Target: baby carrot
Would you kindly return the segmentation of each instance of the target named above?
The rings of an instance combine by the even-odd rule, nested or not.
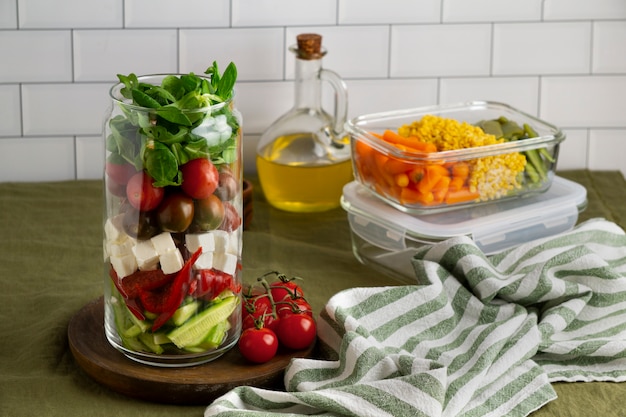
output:
[[[385,163],[384,167],[385,171],[393,175],[404,173],[410,170],[412,166],[412,164],[403,161],[399,159],[393,157],[389,157],[389,159]]]
[[[467,202],[478,199],[480,195],[477,191],[471,191],[468,187],[464,187],[458,190],[449,190],[445,198],[445,204],[456,204],[464,202]]]
[[[409,179],[412,183],[417,184],[421,181],[424,176],[425,172],[425,170],[423,166],[419,165],[413,168],[407,175],[409,176]]]
[[[469,164],[463,161],[459,161],[452,166],[452,176],[462,178],[464,181],[469,175]]]
[[[394,145],[400,145],[419,152],[436,152],[437,150],[435,145],[431,143],[424,142],[419,140],[415,137],[404,137],[390,130],[385,130],[382,136],[383,140]]]
[[[461,177],[452,177],[449,185],[449,189],[453,191],[459,190],[463,187],[465,183],[465,179]]]
[[[423,177],[418,185],[418,189],[421,193],[426,194],[427,192],[431,192],[440,179],[444,176],[448,176],[448,171],[443,166],[439,165],[427,165],[425,168],[425,172]]]
[[[403,187],[400,193],[399,201],[403,204],[417,204],[428,205],[433,203],[434,197],[433,193],[431,192],[424,194],[415,189],[411,187]]]
[[[434,197],[434,203],[441,204],[446,196],[448,192],[451,179],[447,176],[442,176],[433,188],[432,192]]]
[[[407,174],[405,173],[399,173],[401,174],[397,174],[394,176],[395,184],[400,187],[407,187],[409,184],[409,178]]]

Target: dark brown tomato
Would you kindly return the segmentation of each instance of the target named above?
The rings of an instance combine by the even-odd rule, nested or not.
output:
[[[163,231],[172,232],[184,232],[190,225],[194,216],[194,203],[192,199],[183,193],[175,192],[166,196],[156,210],[158,223]]]
[[[129,205],[125,210],[123,220],[123,228],[129,236],[142,240],[148,239],[156,235],[160,231],[155,211],[146,212],[140,211]]]
[[[222,223],[225,217],[225,210],[224,205],[220,199],[214,194],[207,198],[195,201],[195,208],[194,223],[200,230],[207,231],[217,229]]]

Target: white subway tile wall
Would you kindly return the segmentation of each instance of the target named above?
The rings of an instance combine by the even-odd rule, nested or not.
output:
[[[255,171],[255,147],[262,132],[293,104],[294,58],[288,49],[300,32],[320,32],[327,53],[323,65],[344,77],[349,91],[349,117],[380,111],[472,100],[498,100],[540,117],[562,128],[568,137],[561,147],[559,169],[621,170],[626,175],[626,23],[626,0],[424,0],[200,0],[94,0],[1,0],[0,5],[0,127],[0,181],[49,181],[101,178],[104,153],[101,136],[103,117],[109,104],[108,91],[119,73],[202,72],[216,59],[223,69],[232,60],[239,68],[236,103],[244,118],[244,171]],[[324,104],[332,111],[332,93],[324,91]]]

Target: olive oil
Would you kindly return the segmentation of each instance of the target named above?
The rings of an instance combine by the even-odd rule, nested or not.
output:
[[[316,212],[329,210],[338,207],[343,190],[343,186],[353,180],[353,173],[351,159],[335,161],[329,158],[317,158],[311,161],[293,160],[290,155],[291,152],[297,152],[304,147],[315,147],[315,141],[312,134],[306,133],[280,137],[258,152],[256,164],[260,182],[267,201],[276,208],[293,212]],[[306,154],[314,155],[315,151]]]
[[[295,54],[295,87],[294,106],[269,126],[259,139],[256,164],[261,187],[268,202],[275,207],[290,212],[318,212],[339,207],[344,185],[353,179],[349,140],[344,128],[347,114],[347,87],[339,75],[322,67],[322,58],[327,51],[321,47],[321,36],[317,34],[299,34],[296,43],[288,49]],[[334,90],[335,103],[332,115],[324,110],[321,105],[322,81]]]

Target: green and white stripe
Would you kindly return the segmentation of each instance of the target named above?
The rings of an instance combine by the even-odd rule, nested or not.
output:
[[[330,299],[318,322],[320,342],[328,353],[328,360],[299,359],[292,361],[285,374],[285,393],[249,387],[240,387],[219,398],[205,410],[205,416],[273,415],[372,416],[525,416],[557,397],[550,382],[561,381],[626,381],[626,235],[616,224],[601,219],[585,222],[569,233],[532,242],[490,257],[485,256],[469,237],[454,238],[420,250],[412,260],[418,285],[376,288],[357,288],[341,292]]]

